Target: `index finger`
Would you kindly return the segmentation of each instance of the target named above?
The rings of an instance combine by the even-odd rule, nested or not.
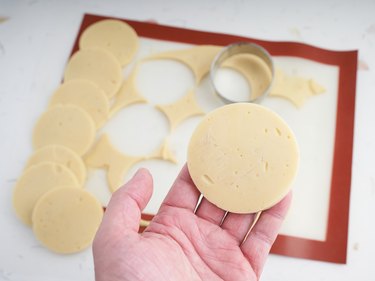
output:
[[[200,193],[193,182],[191,178],[186,163],[175,181],[163,202],[161,206],[161,210],[164,207],[174,207],[186,209],[193,212],[197,204]]]

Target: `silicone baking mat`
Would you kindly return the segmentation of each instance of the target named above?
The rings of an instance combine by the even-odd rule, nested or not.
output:
[[[124,19],[120,19],[133,27],[141,38],[146,40],[150,39],[173,44],[180,43],[194,45],[201,45],[206,44],[223,46],[242,41],[251,42],[261,45],[272,55],[276,62],[290,61],[299,63],[304,60],[308,64],[312,65],[312,69],[321,68],[330,69],[337,74],[332,88],[336,96],[332,108],[323,109],[332,117],[333,126],[331,130],[332,140],[332,147],[327,155],[328,160],[326,170],[329,183],[321,188],[316,188],[317,192],[323,188],[327,194],[327,212],[323,215],[324,231],[320,238],[302,234],[293,235],[284,230],[278,237],[271,251],[272,253],[289,256],[340,263],[346,263],[350,193],[355,99],[355,94],[357,63],[357,51],[331,51],[300,43],[290,42],[272,42],[232,35],[207,32],[165,26],[153,23],[135,21]],[[79,50],[78,41],[79,37],[85,28],[98,21],[110,18],[101,16],[86,14],[83,19],[71,54]],[[312,131],[317,137],[321,128],[311,128],[305,127],[304,131]],[[142,218],[148,220],[152,219],[152,214],[142,214]],[[301,218],[308,225],[309,217]],[[314,170],[314,162],[308,168]],[[303,212],[297,209],[294,213]],[[320,206],[315,206],[318,210]]]

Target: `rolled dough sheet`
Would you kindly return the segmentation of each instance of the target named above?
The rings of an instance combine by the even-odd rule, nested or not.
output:
[[[91,117],[95,123],[98,129],[107,119],[109,114],[109,104],[108,100],[104,91],[102,90],[92,82],[88,80],[81,80],[71,80],[64,83],[56,90],[52,97],[50,102],[50,106],[59,105],[57,104],[66,105],[73,104],[78,106],[85,110]]]
[[[41,197],[36,204],[32,215],[33,231],[38,240],[49,249],[55,252],[66,254],[78,252],[88,247],[92,242],[103,217],[103,210],[101,205],[95,197],[85,190],[69,187],[64,187],[50,191]]]
[[[83,155],[90,147],[95,137],[95,131],[96,133],[95,125],[92,119],[85,111],[78,107],[73,105],[62,106],[58,105],[49,109],[41,116],[36,125],[33,132],[33,145],[36,150],[44,146],[55,144],[66,146],[75,152],[79,155]]]
[[[131,26],[124,22],[117,20],[102,20],[87,27],[80,37],[79,42],[80,49],[84,50],[95,47],[105,49],[114,55],[123,67],[126,65],[132,60],[138,49],[139,42],[137,34]]]
[[[96,168],[107,168],[107,179],[110,191],[113,192],[117,190],[123,183],[124,178],[128,170],[136,163],[145,159],[144,157],[137,157],[126,155],[118,151],[112,144],[108,136],[104,134],[100,138],[93,148],[88,154],[85,158],[85,161],[88,166]]]
[[[178,124],[190,117],[198,115],[203,115],[205,114],[197,102],[195,96],[195,92],[191,89],[186,95],[179,100],[174,103],[166,105],[157,105],[156,107],[165,114],[169,121],[172,132],[176,128]]]
[[[64,81],[67,81],[81,79],[92,81],[94,83],[106,93],[107,98],[110,98],[114,96],[120,88],[122,80],[122,74],[121,65],[113,55],[104,49],[94,48],[93,49],[81,50],[75,53],[70,59],[65,70],[64,77]]]
[[[269,208],[281,200],[289,191],[297,170],[299,159],[299,153],[297,143],[293,133],[286,123],[276,114],[270,110],[259,105],[248,103],[237,103],[222,107],[209,113],[197,127],[192,136],[189,144],[187,161],[189,170],[193,181],[204,196],[212,203],[225,210],[235,213],[253,213]]]
[[[63,186],[69,186],[77,188],[81,187],[81,186],[73,173],[63,165],[50,162],[43,162],[30,167],[23,174],[18,180],[14,189],[13,198],[13,206],[18,217],[27,225],[31,225],[31,218],[33,209],[36,203],[42,195],[51,190]]]
[[[121,87],[117,95],[116,95],[114,103],[111,109],[110,117],[111,116],[112,116],[121,109],[132,104],[137,103],[146,103],[147,101],[139,92],[136,86],[135,79],[138,72],[139,67],[137,64],[132,70],[130,74],[127,79],[123,82]]]
[[[228,58],[228,59],[223,62],[222,67],[230,68],[235,70],[242,74],[248,82],[251,90],[251,100],[255,99],[262,95],[267,89],[271,85],[272,79],[272,75],[271,70],[263,60],[257,56],[250,54],[239,54]]]
[[[270,96],[275,96],[287,99],[291,102],[298,108],[303,106],[307,99],[315,95],[320,94],[325,92],[325,88],[312,79],[308,79],[301,77],[289,76],[279,69],[277,69],[275,73],[275,80],[270,92]]]
[[[45,162],[50,162],[60,164],[64,166],[72,171],[76,177],[80,185],[84,185],[83,184],[86,178],[86,168],[84,164],[82,159],[76,153],[70,149],[64,146],[58,145],[50,145],[43,147],[34,152],[27,162],[26,167],[27,168],[40,163]]]
[[[205,75],[209,72],[211,64],[216,55],[219,53],[222,47],[218,46],[208,45],[202,45],[187,49],[175,51],[171,51],[160,53],[147,57],[146,60],[157,59],[171,59],[179,61],[187,65],[191,69],[195,76],[197,84],[199,83]]]

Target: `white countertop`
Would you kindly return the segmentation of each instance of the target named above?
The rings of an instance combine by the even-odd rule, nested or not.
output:
[[[70,256],[51,255],[48,260],[41,260],[45,249],[41,248],[29,229],[21,225],[16,219],[11,206],[12,189],[16,179],[23,169],[26,160],[31,151],[30,137],[35,121],[45,108],[48,98],[59,83],[84,13],[90,13],[144,21],[152,20],[161,24],[207,31],[233,34],[260,39],[279,41],[297,41],[328,49],[339,50],[359,49],[359,67],[357,79],[355,131],[347,265],[342,265],[271,255],[266,264],[262,280],[373,280],[375,273],[374,261],[375,249],[375,173],[373,161],[375,157],[375,93],[375,2],[370,0],[362,1],[292,1],[200,1],[196,0],[184,1],[167,0],[163,1],[123,1],[119,0],[103,1],[56,1],[38,0],[22,1],[0,0],[0,18],[8,18],[0,24],[0,128],[1,132],[0,153],[0,183],[2,192],[0,196],[0,280],[93,280],[93,269],[91,253],[87,251],[81,254]]]

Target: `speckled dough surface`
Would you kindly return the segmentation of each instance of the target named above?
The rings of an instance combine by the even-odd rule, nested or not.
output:
[[[122,80],[122,74],[121,65],[113,55],[104,49],[94,48],[93,49],[81,50],[75,53],[70,59],[64,73],[64,81],[67,81],[79,79],[83,79],[91,81],[94,83],[105,92],[107,97],[110,98],[115,95],[120,87]]]
[[[248,103],[238,103],[225,106],[209,113],[197,127],[191,138],[188,149],[188,167],[192,178],[197,187],[208,200],[222,209],[236,213],[253,213],[269,208],[281,200],[289,191],[297,170],[299,159],[298,147],[293,133],[286,123],[276,114],[270,110],[259,105]]]
[[[106,120],[108,116],[109,112],[109,103],[104,91],[102,90],[91,81],[79,79],[75,80],[68,81],[59,86],[53,95],[50,102],[50,106],[54,106],[59,104],[64,105],[74,104],[80,107],[88,113],[95,123],[97,128],[101,126]]]
[[[103,210],[101,205],[96,198],[85,190],[68,187],[64,187],[50,191],[40,198],[35,207],[32,215],[33,229],[35,235],[40,242],[54,252],[67,254],[77,252],[83,250],[91,244],[102,219],[103,215]]]
[[[95,131],[96,133],[95,125],[92,119],[85,111],[78,107],[73,105],[62,106],[58,105],[53,107],[48,110],[41,116],[36,125],[33,132],[33,146],[37,149],[47,145],[55,144],[59,144],[67,147],[74,151],[79,155],[83,155],[90,147],[95,137]]]
[[[18,180],[13,193],[13,205],[17,215],[26,225],[31,225],[31,217],[34,206],[41,196],[52,189],[63,186],[70,186],[78,188],[80,186],[75,176],[69,169],[62,165],[50,162],[42,162],[44,163],[37,164],[27,169]]]
[[[134,29],[126,23],[118,20],[102,20],[88,27],[81,35],[79,42],[80,49],[86,49],[94,47],[102,48],[112,53],[123,66],[129,63],[138,49],[139,42],[138,37]]]
[[[81,185],[83,184],[86,178],[86,168],[81,158],[75,152],[68,148],[60,145],[49,145],[39,149],[32,154],[27,163],[26,168],[30,167],[37,164],[44,162],[50,162],[60,164],[71,170],[74,174]]]

